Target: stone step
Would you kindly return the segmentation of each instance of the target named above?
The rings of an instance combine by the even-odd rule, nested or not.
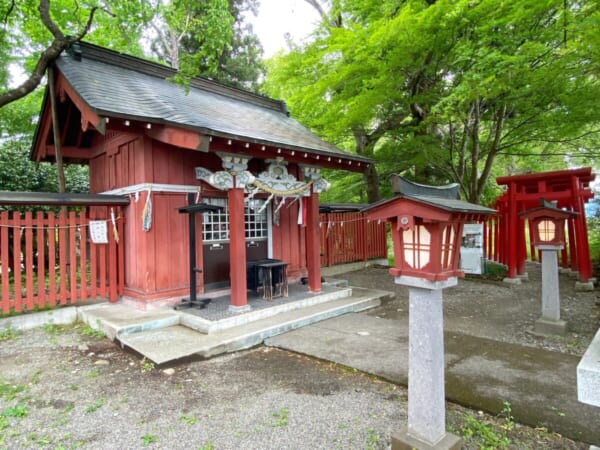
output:
[[[358,312],[380,305],[383,298],[387,298],[390,294],[386,292],[354,288],[351,296],[284,312],[275,315],[207,334],[201,333],[180,324],[159,328],[147,327],[146,331],[126,334],[118,332],[116,338],[122,345],[132,349],[158,365],[192,356],[205,358],[249,348],[260,344],[267,338],[317,322],[351,312]]]

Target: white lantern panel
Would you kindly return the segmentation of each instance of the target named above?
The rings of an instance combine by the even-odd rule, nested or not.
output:
[[[456,235],[455,224],[448,224],[444,229],[442,235],[442,269],[446,269],[450,268],[453,259],[453,255],[455,250],[454,246]]]
[[[538,222],[538,234],[541,241],[545,242],[549,242],[555,239],[556,233],[556,226],[554,222],[549,219],[545,219]]]
[[[404,230],[403,236],[404,262],[414,269],[421,269],[428,264],[430,260],[431,240],[431,235],[424,225],[418,225],[411,229]]]

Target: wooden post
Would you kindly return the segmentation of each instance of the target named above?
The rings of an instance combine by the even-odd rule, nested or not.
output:
[[[310,292],[317,293],[321,292],[320,250],[319,227],[319,202],[317,193],[311,192],[310,198],[308,196],[307,207],[306,239],[307,245],[306,251],[307,257],[308,283]]]
[[[579,267],[578,262],[578,255],[577,244],[575,238],[575,218],[569,218],[567,221],[568,227],[567,232],[568,230],[568,242],[570,261],[570,266],[569,266],[572,271],[578,271]]]
[[[244,190],[240,188],[233,188],[228,190],[229,225],[230,225],[230,268],[231,300],[230,309],[238,312],[249,309],[247,302],[246,252],[245,239],[244,216]]]
[[[591,276],[591,267],[589,249],[589,245],[587,239],[587,226],[585,216],[584,202],[580,188],[579,180],[577,176],[571,176],[571,186],[574,211],[578,213],[574,220],[575,224],[575,235],[578,258],[579,281],[583,283],[588,283]]]
[[[2,296],[1,298],[2,314],[8,314],[10,310],[9,291],[9,239],[8,226],[4,227],[0,227],[0,261],[1,265],[0,270],[0,279],[2,287],[1,292]],[[4,225],[9,223],[9,211],[2,211],[0,214],[0,220]]]

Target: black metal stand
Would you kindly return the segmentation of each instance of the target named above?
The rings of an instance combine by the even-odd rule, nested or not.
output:
[[[177,310],[196,307],[203,310],[212,300],[208,298],[198,300],[196,286],[196,274],[203,271],[196,266],[196,232],[195,228],[196,222],[196,212],[215,211],[222,209],[218,206],[199,203],[199,204],[194,203],[194,193],[188,193],[188,206],[178,208],[179,213],[187,213],[189,218],[189,268],[190,290],[190,295],[189,299],[184,299],[173,308]]]

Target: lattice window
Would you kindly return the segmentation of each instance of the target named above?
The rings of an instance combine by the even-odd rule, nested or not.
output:
[[[209,204],[223,207],[221,211],[212,211],[203,213],[203,241],[207,243],[212,242],[216,242],[229,241],[230,237],[229,232],[229,213],[226,198],[205,198],[203,202]],[[245,238],[249,240],[266,239],[268,236],[268,225],[266,208],[260,210],[264,204],[264,200],[252,199],[246,207],[244,211],[245,229]]]
[[[253,199],[250,200],[245,208],[245,235],[246,239],[254,240],[261,239],[266,239],[268,236],[267,208],[263,208],[265,200]]]

